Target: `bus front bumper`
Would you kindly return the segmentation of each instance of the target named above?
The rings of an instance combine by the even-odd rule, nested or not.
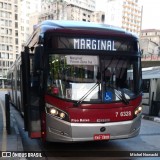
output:
[[[117,139],[121,139],[134,137],[138,135],[140,131],[141,119],[141,115],[139,115],[135,118],[133,120],[127,121],[116,122],[100,123],[71,123],[61,120],[49,115],[47,115],[46,118],[46,139],[47,141],[56,142],[75,142],[94,141],[94,135],[101,135],[99,134],[109,135],[109,139],[107,140]],[[105,131],[101,132],[101,127],[105,128]]]

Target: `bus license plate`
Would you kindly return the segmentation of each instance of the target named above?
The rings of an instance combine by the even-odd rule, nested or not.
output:
[[[97,140],[109,140],[110,138],[110,134],[95,134],[93,138],[94,138],[95,142]]]

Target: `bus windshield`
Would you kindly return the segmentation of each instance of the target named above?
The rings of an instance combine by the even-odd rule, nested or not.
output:
[[[137,77],[140,72],[140,67],[138,62],[136,58],[125,58],[113,56],[99,56],[93,55],[95,56],[85,55],[71,55],[53,54],[49,54],[49,69],[47,81],[47,92],[57,97],[68,100],[77,101],[81,100],[84,102],[94,103],[97,102],[109,102],[122,101],[121,96],[122,96],[129,100],[135,98],[138,93],[139,95],[138,89],[139,91],[139,80]]]

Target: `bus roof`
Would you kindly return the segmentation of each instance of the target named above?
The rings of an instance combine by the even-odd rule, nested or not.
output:
[[[127,32],[127,31],[119,27],[114,26],[105,24],[93,23],[94,22],[77,21],[67,21],[61,20],[63,21],[57,20],[46,20],[44,21],[35,27],[35,29],[37,28],[41,28],[41,29],[43,33],[48,30],[53,29],[63,29],[80,30],[86,30],[103,31],[111,31],[115,33],[115,32],[118,33],[125,34],[129,36],[133,36],[133,37],[137,38],[137,36],[132,34],[131,32]]]
[[[138,37],[129,32],[128,32],[121,28],[105,24],[100,24],[91,22],[77,21],[71,21],[49,20],[45,20],[39,24],[35,26],[34,25],[34,30],[32,34],[26,43],[26,46],[30,46],[31,47],[38,43],[40,37],[43,38],[44,36],[44,34],[48,33],[49,36],[52,33],[58,33],[58,32],[62,33],[73,34],[71,35],[80,34],[78,35],[85,34],[92,35],[96,37],[99,36],[115,36],[123,38],[129,38],[138,39]]]

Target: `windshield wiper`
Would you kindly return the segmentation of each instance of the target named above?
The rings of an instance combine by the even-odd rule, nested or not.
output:
[[[95,85],[86,92],[88,93],[85,93],[75,104],[74,102],[74,106],[79,106],[79,104],[80,104],[84,101],[85,97],[86,99],[89,94],[90,96],[90,92],[91,94],[93,90],[98,86],[99,86],[100,82],[95,83],[97,84],[93,84]],[[115,90],[115,92],[116,96],[126,104],[129,104],[129,101],[125,96],[123,91],[116,90],[118,89],[112,86],[107,86]]]
[[[73,104],[76,106],[77,106],[83,102],[86,97],[87,99],[88,94],[89,96],[91,92],[98,86],[99,86],[100,82],[96,82],[98,83],[94,84],[94,86],[90,88],[87,92],[88,93],[86,93],[75,103]]]
[[[112,86],[108,86],[116,91],[115,92],[115,93],[117,97],[121,100],[122,100],[122,102],[126,103],[124,104],[129,104],[129,100],[125,97],[123,90],[122,91],[116,90],[118,89]]]

